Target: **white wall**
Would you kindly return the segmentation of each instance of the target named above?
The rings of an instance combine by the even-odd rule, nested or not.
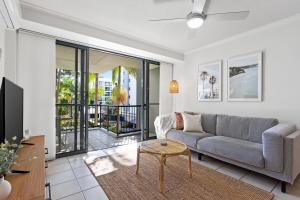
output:
[[[2,78],[4,75],[4,71],[5,55],[5,25],[3,20],[1,16],[0,18],[0,86],[1,84]]]
[[[160,84],[159,104],[160,102],[159,109],[159,114],[161,115],[171,113],[173,110],[173,95],[169,93],[169,84],[172,79],[172,70],[173,66],[174,65],[162,62],[160,64]]]
[[[5,61],[4,68],[5,72],[5,77],[14,82],[18,81],[17,80],[17,34],[16,30],[6,30],[5,35]]]
[[[5,29],[5,26],[2,26],[1,21],[2,18],[0,18],[0,50],[1,48],[0,57],[0,79],[1,81],[3,76],[14,82],[16,82],[16,73],[17,53],[17,40],[16,31],[14,30]]]
[[[179,79],[182,89],[176,101],[176,110],[181,111],[187,110],[208,113],[217,113],[246,116],[273,117],[277,118],[282,121],[295,122],[300,129],[300,41],[300,16],[253,31],[202,49],[186,54],[184,67],[176,67],[176,77]],[[225,76],[223,76],[223,102],[197,102],[197,76],[198,64],[223,59],[223,75],[226,75],[226,61],[229,57],[261,50],[264,52],[263,61],[263,102],[227,102],[227,85]]]
[[[46,137],[46,141],[45,146],[49,148],[49,157],[54,158],[56,153],[55,148],[55,74],[55,64],[56,58],[55,45],[55,41],[56,40],[24,33],[18,33],[18,51],[17,84],[24,88],[24,130],[30,129],[31,133],[35,135],[44,134]]]

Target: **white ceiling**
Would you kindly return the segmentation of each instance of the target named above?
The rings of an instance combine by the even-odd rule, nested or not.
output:
[[[300,0],[210,0],[208,9],[208,13],[234,11],[245,10],[249,10],[250,14],[247,20],[226,22],[224,21],[213,21],[207,20],[203,26],[199,29],[194,37],[191,31],[184,22],[174,23],[155,23],[146,21],[149,19],[164,18],[185,17],[187,13],[191,11],[192,4],[190,0],[88,0],[22,0],[23,5],[35,7],[46,12],[59,15],[82,23],[89,24],[111,31],[115,33],[123,34],[127,37],[145,42],[177,52],[183,53],[203,46],[264,25],[274,21],[289,17],[300,12]]]

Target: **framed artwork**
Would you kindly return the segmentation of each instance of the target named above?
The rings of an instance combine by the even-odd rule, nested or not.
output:
[[[215,61],[217,62],[213,62],[199,65],[198,72],[198,90],[197,88],[198,96],[198,101],[221,101],[222,97],[222,61]]]
[[[228,80],[227,89],[227,96],[229,101],[262,101],[262,52],[258,52],[254,53],[236,57],[229,58],[227,62],[227,82]]]

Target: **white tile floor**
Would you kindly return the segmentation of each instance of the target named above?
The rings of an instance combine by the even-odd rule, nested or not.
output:
[[[80,155],[64,158],[57,159],[53,161],[49,162],[49,167],[46,172],[48,180],[50,180],[52,188],[52,196],[54,200],[103,200],[108,199],[104,192],[95,179],[83,161],[83,158],[87,156],[98,156],[105,155],[120,151],[120,152],[129,146],[134,148],[136,144],[129,145],[91,152],[86,155]],[[254,173],[244,169],[204,156],[202,161],[198,161],[197,154],[193,154],[193,161],[201,164],[225,174],[263,189],[275,193],[275,200],[300,200],[300,177],[298,178],[293,186],[288,185],[286,194],[281,193],[280,188],[280,183],[274,179]]]
[[[54,200],[58,199],[63,200],[88,200],[99,199],[103,200],[108,199],[94,177],[90,172],[83,160],[84,154],[75,156],[57,159],[49,162],[49,167],[46,171],[47,179],[51,182],[52,197]]]

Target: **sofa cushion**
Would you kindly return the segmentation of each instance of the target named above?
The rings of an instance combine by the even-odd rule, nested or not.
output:
[[[266,130],[278,124],[278,120],[270,118],[259,118],[243,117],[233,116],[221,115],[217,115],[216,135],[221,136],[226,136],[239,139],[251,141],[251,142],[262,143],[262,133]]]
[[[208,133],[213,134],[215,135],[216,133],[217,116],[218,115],[214,114],[198,113],[196,112],[186,111],[183,113],[198,115],[196,114],[201,114],[201,122],[203,130]]]
[[[264,159],[263,155],[262,144],[256,143],[238,139],[222,136],[216,136],[212,137],[208,137],[202,139],[197,142],[197,148],[201,151],[207,152],[213,154],[229,159],[250,165],[263,168],[264,166]]]
[[[201,121],[201,115],[192,115],[184,113],[182,113],[183,123],[184,121],[184,127],[183,131],[186,132],[203,132]]]
[[[201,113],[201,119],[202,127],[205,132],[210,133],[215,135],[216,133],[216,127],[217,119],[217,115],[213,114],[207,114],[203,113],[202,115]]]
[[[176,129],[179,130],[183,130],[184,126],[183,120],[182,113],[178,112],[175,112],[176,124]]]
[[[170,139],[176,140],[180,141],[193,148],[196,148],[197,144],[197,141],[201,139],[206,137],[213,136],[212,134],[201,132],[184,132],[181,130],[171,129],[166,135],[167,138]]]

